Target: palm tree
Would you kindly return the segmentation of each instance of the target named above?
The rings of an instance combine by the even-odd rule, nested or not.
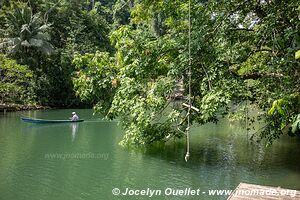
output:
[[[8,28],[2,32],[2,36],[0,39],[0,49],[7,49],[8,53],[14,55],[19,54],[21,57],[30,55],[34,51],[38,51],[44,54],[51,54],[54,49],[50,42],[50,36],[48,32],[50,28],[51,24],[44,22],[41,17],[40,13],[32,14],[32,10],[27,6],[21,8],[16,6],[13,12],[7,14],[7,22]]]

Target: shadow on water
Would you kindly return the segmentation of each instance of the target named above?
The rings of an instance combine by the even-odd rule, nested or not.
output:
[[[209,133],[203,137],[200,135],[204,133],[199,132],[192,137],[190,152],[191,156],[189,161],[185,162],[184,157],[186,153],[186,148],[185,139],[179,139],[163,143],[157,143],[142,150],[132,150],[140,153],[145,158],[150,157],[161,166],[173,166],[180,170],[182,174],[181,179],[187,179],[196,186],[206,189],[233,189],[241,182],[249,183],[294,189],[300,189],[299,179],[300,177],[300,162],[299,158],[300,152],[300,142],[299,138],[295,138],[283,137],[272,145],[274,146],[266,147],[266,144],[247,141],[246,137],[235,137],[231,135],[224,138],[217,134]]]
[[[163,162],[173,163],[183,168],[197,169],[202,168],[220,168],[227,171],[234,172],[238,170],[247,172],[249,176],[256,173],[260,173],[264,176],[275,176],[280,174],[283,175],[282,171],[285,171],[297,174],[300,174],[300,161],[299,157],[300,153],[300,138],[291,138],[287,136],[283,136],[280,140],[274,142],[272,146],[266,147],[265,143],[260,143],[249,141],[245,135],[243,130],[235,127],[231,128],[227,127],[221,124],[221,130],[213,126],[219,126],[217,125],[210,125],[195,129],[194,130],[191,136],[190,152],[191,156],[187,164],[184,160],[184,158],[186,151],[186,143],[185,139],[175,139],[165,143],[157,143],[143,149],[143,154],[150,156]]]

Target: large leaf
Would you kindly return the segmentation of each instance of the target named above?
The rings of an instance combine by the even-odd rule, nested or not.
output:
[[[54,52],[54,48],[51,43],[47,42],[48,41],[43,41],[43,43],[41,47],[40,48],[41,51],[45,54],[49,55]]]
[[[32,38],[36,39],[41,40],[49,41],[51,38],[50,34],[46,33],[37,33],[37,34],[32,37]]]
[[[300,129],[300,114],[299,114],[296,119],[294,123],[292,125],[292,133],[294,133],[294,134],[298,132]]]
[[[33,38],[29,40],[30,46],[41,47],[42,47],[43,43],[43,41],[41,40],[35,39]]]
[[[38,28],[38,29],[40,32],[44,32],[48,30],[49,30],[50,26],[50,24],[45,24]]]
[[[26,47],[30,47],[32,45],[26,40],[25,40],[21,42],[21,45]]]
[[[299,49],[296,53],[295,51],[295,59],[300,59],[300,51]]]

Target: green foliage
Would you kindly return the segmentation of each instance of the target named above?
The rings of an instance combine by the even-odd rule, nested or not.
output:
[[[19,6],[15,5],[12,12],[7,12],[7,28],[4,34],[6,37],[1,38],[0,47],[7,49],[9,54],[17,54],[16,57],[20,60],[25,58],[29,51],[39,51],[46,54],[49,54],[54,51],[52,46],[49,42],[50,36],[48,33],[51,24],[43,23],[40,13],[32,14],[32,9],[25,5]]]
[[[294,134],[299,134],[300,132],[300,115],[297,115],[297,116],[291,127],[292,127],[291,132]]]
[[[32,83],[33,73],[28,68],[28,66],[22,65],[17,64],[15,60],[12,60],[7,58],[3,55],[0,54],[0,98],[1,104],[16,102],[17,103],[29,103],[31,100],[31,94],[30,87]]]
[[[300,59],[300,51],[299,49],[296,53],[295,51],[295,59]]]
[[[269,124],[267,124],[267,125],[268,129],[274,130],[275,131],[267,132],[263,132],[263,134],[267,134],[267,138],[268,136],[270,143],[272,140],[272,138],[278,138],[278,136],[284,133],[288,133],[290,135],[294,135],[298,133],[299,131],[298,126],[299,128],[299,124],[300,102],[300,97],[299,93],[289,95],[285,96],[281,99],[275,100],[272,105],[267,114],[268,114],[267,118],[269,118]]]
[[[169,127],[172,117],[165,118],[163,123],[159,120],[163,117],[160,111],[165,109],[167,101],[167,97],[171,91],[174,81],[167,77],[156,76],[156,79],[143,79],[136,79],[134,71],[128,74],[122,66],[116,65],[115,58],[110,57],[108,53],[98,52],[94,54],[86,54],[82,56],[78,55],[74,57],[74,63],[78,71],[73,81],[78,95],[84,100],[87,100],[95,103],[95,112],[99,112],[111,119],[118,117],[123,125],[127,130],[124,139],[124,144],[143,144],[150,143],[154,141],[162,139],[171,132],[176,132]],[[111,82],[117,80],[116,86]]]
[[[112,80],[116,78],[116,74],[117,70],[113,65],[113,58],[110,57],[108,53],[97,52],[94,54],[86,54],[82,56],[78,54],[75,57],[73,61],[78,72],[73,80],[76,94],[80,96],[83,100],[91,102],[96,105],[95,109],[104,112],[101,114],[106,114],[110,106],[115,90],[112,85]]]
[[[93,53],[98,50],[107,51],[112,51],[108,38],[108,33],[110,29],[110,23],[113,23],[111,9],[114,2],[105,0],[97,1],[64,0],[60,1],[55,0],[19,1],[10,0],[12,1],[6,1],[0,9],[0,43],[2,47],[2,52],[6,53],[10,58],[16,59],[18,63],[28,65],[33,72],[34,83],[31,88],[34,92],[33,97],[39,104],[57,107],[77,106],[81,104],[80,99],[76,97],[73,89],[72,76],[75,69],[72,60],[76,52],[85,53]]]
[[[262,52],[254,53],[247,58],[247,60],[240,65],[239,64],[240,69],[236,72],[240,75],[250,74],[251,73],[258,72],[260,73],[268,71],[267,63],[269,62],[272,56],[270,52],[266,51],[264,51]]]
[[[231,114],[232,107],[248,101],[252,107],[257,107],[263,111],[263,115],[258,117],[264,119],[268,126],[259,134],[260,138],[267,138],[270,142],[281,135],[285,129],[296,123],[295,118],[299,113],[297,100],[299,91],[299,62],[295,61],[294,52],[299,49],[299,21],[297,17],[298,1],[294,0],[282,1],[217,1],[213,0],[196,3],[192,1],[191,8],[191,54],[192,60],[191,67],[193,72],[191,81],[193,105],[200,109],[200,113],[192,113],[191,118],[192,123],[200,123],[217,122],[219,117]],[[188,1],[145,1],[131,2],[127,4],[123,1],[118,1],[115,6],[115,10],[130,12],[130,22],[118,22],[115,30],[111,32],[110,39],[115,46],[115,52],[109,64],[110,68],[115,70],[113,75],[118,81],[118,86],[114,89],[110,87],[98,89],[102,82],[107,83],[110,78],[102,73],[103,78],[97,78],[99,86],[90,83],[97,76],[97,69],[79,71],[79,79],[83,82],[77,85],[77,94],[83,98],[87,96],[95,102],[100,102],[95,110],[103,113],[111,118],[120,117],[126,132],[123,142],[127,144],[143,144],[166,139],[168,135],[175,136],[183,135],[177,129],[186,130],[186,111],[178,102],[170,103],[171,95],[175,91],[174,82],[183,77],[185,90],[184,94],[187,95],[188,40]],[[99,96],[103,93],[113,90],[107,106],[102,106],[105,100]],[[154,88],[157,84],[162,91],[153,96],[151,92]],[[85,61],[85,66],[90,66],[94,56]],[[156,119],[160,112],[163,116]],[[102,56],[104,60],[108,56]]]
[[[130,23],[130,19],[129,21],[130,15],[130,9],[133,5],[132,0],[116,0],[115,3],[112,8],[113,12],[112,11],[113,20],[113,24],[114,30],[116,27],[117,29],[119,25],[125,25]]]
[[[200,113],[191,112],[191,123],[204,124],[210,122],[217,122],[220,117],[235,113],[234,108],[246,103],[261,110],[263,114],[258,117],[264,120],[266,127],[258,136],[270,142],[284,133],[295,134],[298,130],[300,74],[299,52],[300,44],[299,4],[297,0],[277,1],[258,1],[216,0],[197,2],[191,0],[191,33],[190,44],[188,36],[189,24],[188,17],[189,9],[188,0],[127,1],[123,0],[112,1],[104,0],[87,1],[72,0],[40,0],[34,1],[8,1],[0,5],[0,12],[1,45],[8,55],[20,63],[27,64],[32,70],[34,83],[31,88],[38,103],[56,106],[77,105],[79,101],[75,94],[82,100],[93,104],[96,112],[101,113],[110,119],[119,118],[126,131],[122,144],[145,144],[183,135],[178,129],[185,130],[187,125],[186,110],[182,105],[182,101],[173,101],[173,96],[176,91],[175,82],[181,79],[184,83],[182,93],[188,97],[188,82],[189,48],[190,46],[192,76],[191,83],[193,106],[200,108]]]
[[[49,69],[47,74],[50,79],[51,85],[56,85],[51,94],[56,94],[52,98],[54,104],[63,106],[70,105],[75,105],[80,103],[79,98],[76,98],[75,93],[73,90],[72,75],[75,69],[72,61],[77,52],[81,54],[88,53],[94,53],[98,50],[105,51],[103,50],[112,51],[107,37],[110,27],[108,22],[109,18],[107,8],[98,2],[96,2],[93,6],[84,1],[63,1],[54,6],[49,2],[46,7],[51,7],[48,16],[48,21],[52,22],[52,42],[56,47],[56,54],[47,67]],[[111,5],[106,2],[109,7]]]

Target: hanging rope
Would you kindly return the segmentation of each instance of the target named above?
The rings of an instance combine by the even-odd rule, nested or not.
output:
[[[248,96],[249,90],[248,80],[246,84],[247,92],[246,107],[245,111],[246,111],[245,121],[246,125],[245,123],[246,127],[246,131],[247,139],[248,142],[249,136],[248,138],[249,133],[248,122],[248,118],[249,112],[248,107],[249,103],[248,105],[249,100]]]
[[[191,103],[191,66],[191,1],[189,0],[189,9],[188,20],[189,24],[188,39],[188,46],[189,44],[188,50],[189,48],[188,55],[188,60],[189,58],[188,65],[188,84],[189,90],[188,101],[188,105],[187,122],[188,122],[186,130],[186,150],[185,161],[187,162],[190,156],[190,140],[189,136],[190,130],[190,121]]]

